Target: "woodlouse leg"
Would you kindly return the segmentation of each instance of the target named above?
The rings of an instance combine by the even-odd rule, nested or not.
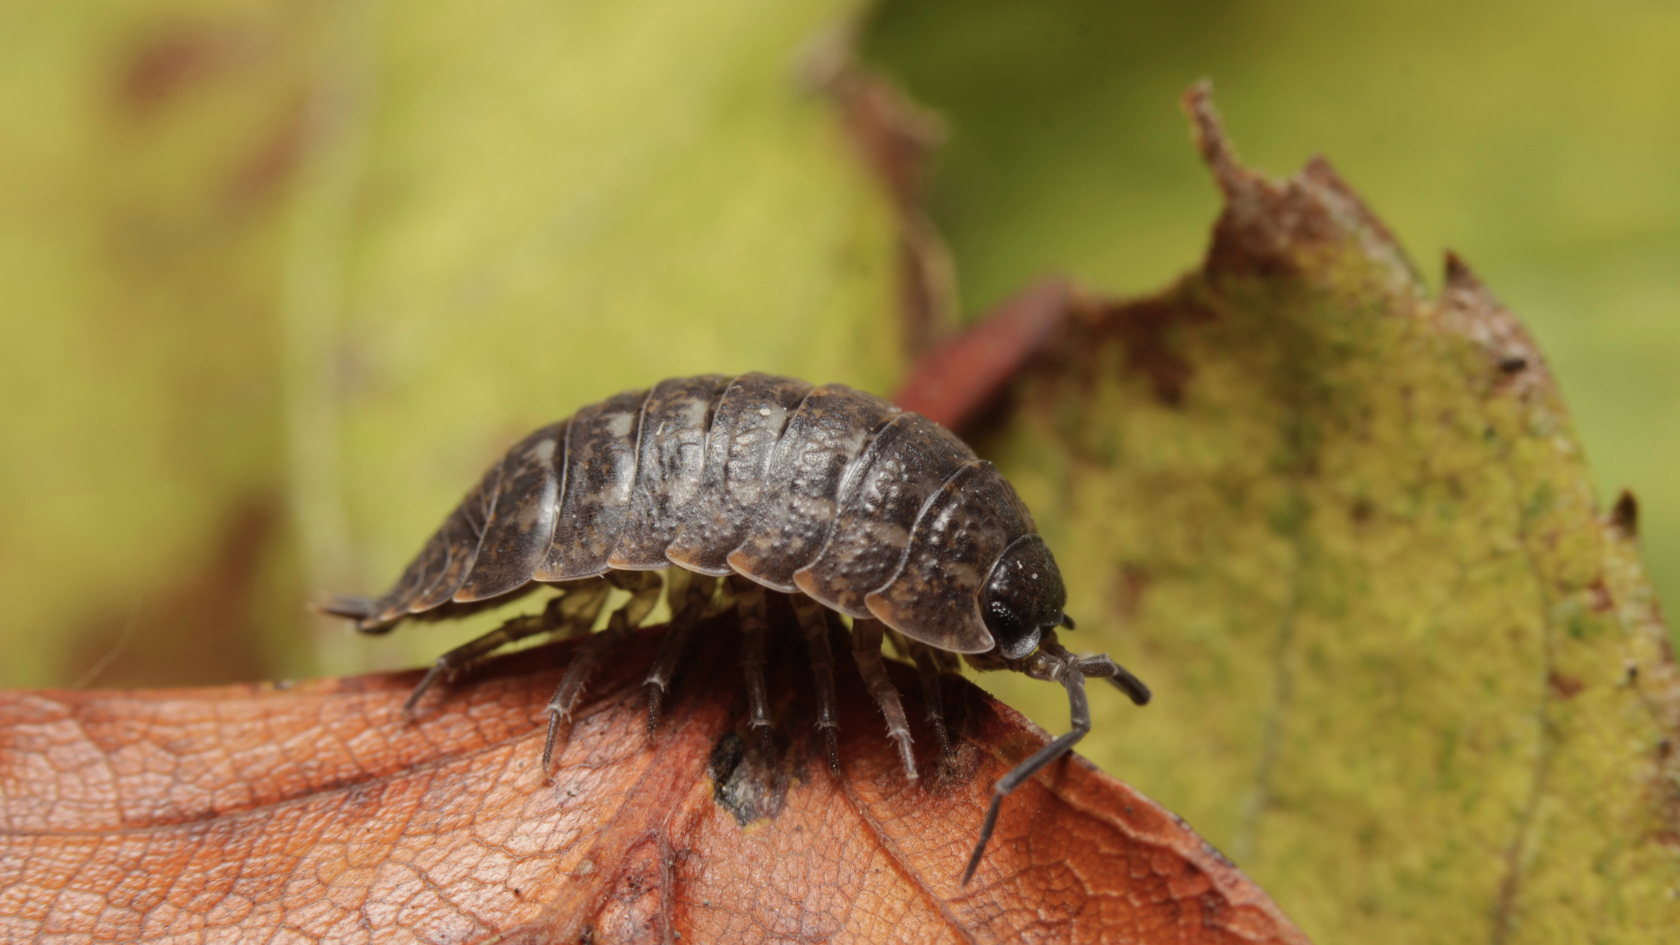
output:
[[[837,703],[833,671],[834,663],[826,614],[821,604],[803,594],[792,594],[791,602],[806,639],[816,683],[818,708],[817,726],[825,736],[832,771],[837,775],[840,771],[837,742]]]
[[[560,594],[549,601],[540,613],[511,618],[493,630],[445,653],[439,657],[404,703],[402,711],[405,716],[411,716],[425,693],[439,682],[450,682],[501,647],[535,635],[563,631],[572,636],[580,616],[584,619],[582,632],[587,632],[605,599],[606,583],[597,579],[559,586]]]
[[[768,627],[764,590],[761,585],[739,575],[729,577],[730,587],[735,597],[743,634],[742,666],[746,683],[749,708],[749,726],[759,737],[766,764],[775,756],[764,671],[766,663],[766,638]]]
[[[483,659],[501,647],[525,638],[557,629],[559,624],[555,614],[556,605],[562,598],[555,598],[540,614],[516,616],[485,634],[442,654],[422,678],[401,707],[404,717],[412,716],[423,695],[441,681],[451,681],[466,668]]]
[[[662,703],[687,638],[701,619],[717,588],[717,581],[709,577],[694,575],[681,587],[680,602],[672,602],[673,615],[660,651],[644,682],[648,698],[647,734],[651,738],[656,730]],[[671,582],[672,589],[676,590],[679,582]]]
[[[543,753],[543,771],[549,771],[560,723],[571,721],[572,713],[589,675],[606,651],[625,640],[633,628],[627,618],[627,608],[621,608],[612,614],[605,629],[587,639],[577,650],[560,685],[546,707],[550,720]]]
[[[927,719],[934,728],[941,745],[941,758],[949,758],[953,751],[944,715],[943,692],[943,673],[961,673],[960,656],[907,638],[902,634],[889,628],[885,634],[898,655],[914,662],[918,670],[927,711]]]
[[[932,647],[931,651],[937,665],[947,673],[960,674],[962,670],[962,657],[957,654]]]
[[[899,695],[887,674],[881,652],[885,626],[877,620],[860,618],[853,622],[853,654],[865,684],[886,718],[889,737],[897,743],[908,780],[916,780],[918,776],[911,748],[911,737],[905,713]]]
[[[1045,654],[1041,647],[1044,659],[1034,668],[1049,672],[1054,680],[1062,683],[1068,694],[1070,706],[1070,731],[1053,740],[998,780],[994,786],[992,800],[983,823],[980,836],[961,881],[964,886],[971,880],[992,835],[1003,799],[1044,768],[1068,753],[1091,730],[1091,719],[1084,683],[1084,675],[1075,659],[1064,650],[1059,654]]]
[[[607,581],[601,578],[593,578],[575,582],[575,588],[560,599],[559,608],[561,624],[560,630],[566,638],[585,635],[591,631],[606,602],[611,586]]]
[[[889,627],[884,630],[885,640],[890,644],[894,652],[899,658],[907,660],[913,659],[913,649],[917,644],[913,643],[897,631]]]
[[[650,613],[657,602],[663,583],[657,571],[610,571],[604,576],[607,583],[631,593],[630,599],[610,616],[607,627],[584,642],[577,650],[560,685],[546,708],[550,718],[543,754],[543,770],[549,771],[560,724],[571,720],[572,712],[590,674],[605,652],[626,639],[634,628]]]
[[[660,571],[651,570],[635,571],[613,570],[604,575],[605,580],[614,587],[630,592],[631,598],[614,614],[623,613],[628,627],[634,628],[641,625],[657,604],[664,586]]]
[[[927,719],[934,729],[941,745],[942,756],[950,756],[952,748],[944,717],[942,693],[943,670],[938,663],[933,651],[928,646],[916,644],[909,647],[909,654],[918,669],[927,710]]]

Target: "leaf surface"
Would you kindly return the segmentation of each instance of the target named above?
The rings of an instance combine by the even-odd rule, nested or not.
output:
[[[1279,181],[1240,165],[1201,88],[1189,98],[1198,141],[1225,201],[1202,266],[1157,296],[1077,307],[1060,341],[1028,368],[979,443],[1023,492],[1067,576],[1076,647],[1109,650],[1159,694],[1143,714],[1099,694],[1087,754],[1186,817],[1244,867],[1318,940],[1371,942],[1654,942],[1680,927],[1680,767],[1680,683],[1660,613],[1638,557],[1635,501],[1601,510],[1560,393],[1540,351],[1519,322],[1460,260],[1449,258],[1444,292],[1432,298],[1388,229],[1323,160]],[[985,684],[1041,721],[1056,718],[1060,705],[1038,688],[999,674]]]
[[[0,930],[13,939],[50,935],[61,941],[208,941],[235,932],[245,941],[744,941],[1046,941],[1305,942],[1264,895],[1173,815],[1077,758],[1056,766],[1009,799],[988,858],[968,888],[957,885],[995,777],[1043,742],[1044,734],[965,683],[951,680],[946,693],[961,743],[942,765],[931,732],[917,725],[921,780],[907,782],[855,670],[841,665],[841,776],[829,773],[821,740],[813,738],[804,650],[774,645],[769,671],[781,756],[769,767],[744,738],[734,623],[722,618],[698,630],[656,738],[645,737],[642,681],[661,635],[646,631],[608,656],[559,752],[552,782],[540,770],[544,704],[573,648],[567,643],[511,655],[406,721],[399,714],[415,674],[344,678],[279,689],[260,686],[127,693],[11,692],[0,701],[0,784],[4,784]],[[912,718],[921,715],[914,673],[894,664]]]

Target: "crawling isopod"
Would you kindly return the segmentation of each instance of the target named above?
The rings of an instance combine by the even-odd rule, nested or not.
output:
[[[509,642],[543,632],[588,632],[614,585],[632,595],[575,657],[548,707],[551,717],[543,764],[548,767],[560,721],[568,718],[600,653],[648,616],[662,587],[651,571],[675,566],[697,575],[671,594],[672,626],[646,681],[651,732],[685,639],[717,597],[717,578],[729,576],[742,620],[750,726],[766,737],[770,726],[763,674],[764,588],[789,595],[812,655],[818,703],[817,725],[828,735],[832,760],[836,717],[828,622],[819,604],[853,618],[854,657],[912,779],[917,777],[905,712],[882,663],[880,644],[890,628],[931,682],[956,653],[979,669],[1007,669],[1064,685],[1070,701],[1071,728],[998,780],[964,883],[979,864],[1005,795],[1065,753],[1091,729],[1083,678],[1106,678],[1142,706],[1151,693],[1136,677],[1106,656],[1074,656],[1057,641],[1056,627],[1071,627],[1062,578],[1026,507],[1006,480],[950,432],[922,416],[845,386],[753,374],[680,378],[616,395],[533,433],[511,448],[447,518],[388,594],[378,600],[342,598],[323,606],[369,633],[382,633],[407,616],[439,617],[495,604],[544,582],[562,589],[540,615],[516,619],[440,657],[407,701],[410,712],[429,688]],[[936,684],[928,686],[929,714],[942,740],[945,736]]]

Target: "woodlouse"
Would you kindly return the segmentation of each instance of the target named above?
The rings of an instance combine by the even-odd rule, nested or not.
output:
[[[819,721],[833,758],[835,718],[829,624],[819,604],[853,618],[854,655],[912,780],[917,777],[905,712],[881,661],[880,643],[888,633],[922,670],[933,725],[946,742],[937,681],[959,654],[979,670],[1007,669],[1064,685],[1070,701],[1071,728],[1000,779],[963,881],[972,876],[994,827],[1003,796],[1072,748],[1091,728],[1083,678],[1106,678],[1142,706],[1150,690],[1107,656],[1076,656],[1060,645],[1054,629],[1072,626],[1060,573],[1024,504],[1004,478],[951,433],[924,417],[848,387],[753,373],[680,378],[616,395],[533,433],[511,448],[447,518],[388,594],[378,599],[340,598],[323,606],[369,633],[384,632],[405,617],[441,618],[496,604],[544,583],[562,589],[541,614],[516,619],[440,657],[405,704],[410,712],[426,691],[507,643],[542,632],[588,633],[614,585],[631,597],[577,653],[553,699],[543,766],[550,767],[557,727],[569,716],[599,655],[644,620],[658,599],[662,582],[651,571],[676,566],[698,576],[671,582],[671,629],[647,678],[650,733],[688,633],[723,596],[717,578],[729,575],[734,604],[741,612],[750,725],[769,745],[764,676],[765,588],[788,595],[809,645],[816,678]]]

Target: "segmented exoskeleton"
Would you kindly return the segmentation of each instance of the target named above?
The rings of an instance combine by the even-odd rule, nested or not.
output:
[[[829,629],[818,603],[853,618],[854,657],[900,751],[908,778],[917,778],[904,711],[881,661],[880,642],[890,628],[923,672],[932,722],[945,740],[936,674],[958,653],[979,669],[1009,669],[1065,685],[1070,699],[1071,728],[999,780],[964,882],[979,863],[1004,795],[1070,749],[1090,728],[1083,678],[1107,678],[1142,706],[1149,689],[1106,656],[1075,656],[1058,643],[1055,627],[1071,627],[1061,575],[1026,508],[1007,481],[954,435],[928,419],[851,388],[755,374],[672,379],[589,406],[515,444],[448,517],[389,593],[377,600],[342,598],[324,606],[369,633],[382,633],[406,616],[440,617],[499,603],[544,582],[564,589],[540,615],[516,619],[442,656],[410,696],[409,711],[432,685],[514,640],[544,632],[588,632],[613,585],[632,595],[578,652],[553,699],[544,766],[549,767],[558,725],[569,716],[599,655],[643,620],[657,601],[661,582],[648,572],[675,566],[698,575],[671,584],[671,629],[647,679],[650,732],[685,638],[719,597],[717,577],[727,576],[742,618],[750,725],[767,737],[770,724],[763,677],[764,589],[789,594],[810,648],[817,679],[818,719],[833,752],[835,719]]]

